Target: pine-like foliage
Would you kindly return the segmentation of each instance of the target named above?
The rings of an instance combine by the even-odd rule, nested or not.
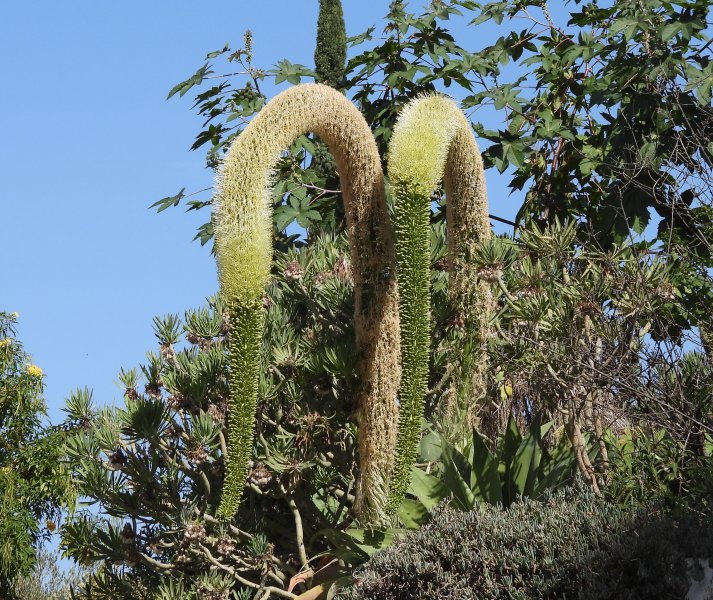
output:
[[[346,55],[346,32],[341,0],[319,0],[319,14],[317,28],[317,39],[314,57],[316,72],[318,82],[337,88],[344,78]]]
[[[347,526],[352,517],[359,451],[353,417],[359,412],[355,400],[360,383],[354,357],[354,277],[346,235],[316,237],[308,247],[275,252],[273,274],[265,293],[266,329],[262,344],[256,426],[244,497],[231,525],[216,518],[223,480],[229,388],[228,360],[225,353],[228,325],[224,303],[213,299],[207,307],[187,311],[183,319],[171,315],[154,320],[157,346],[140,369],[122,370],[119,377],[126,389],[120,407],[97,409],[87,391],[76,392],[68,401],[65,427],[73,432],[67,447],[79,493],[93,503],[95,510],[79,510],[63,529],[64,548],[75,560],[100,566],[97,573],[87,583],[81,597],[123,599],[150,598],[161,581],[169,599],[168,581],[180,582],[188,598],[204,598],[198,593],[254,593],[263,582],[263,595],[271,586],[282,591],[307,560],[335,547],[327,537],[315,534]]]

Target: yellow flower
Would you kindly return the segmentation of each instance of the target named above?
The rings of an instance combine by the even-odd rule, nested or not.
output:
[[[43,373],[42,369],[38,366],[33,364],[27,366],[27,371],[30,376],[36,377],[40,377],[44,374]]]
[[[12,340],[8,338],[1,340],[0,341],[0,348],[2,348],[8,346],[12,343]]]

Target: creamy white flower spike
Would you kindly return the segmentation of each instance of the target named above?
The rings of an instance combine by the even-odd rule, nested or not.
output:
[[[228,455],[226,459],[226,477],[218,517],[230,520],[238,506],[245,483],[252,444],[258,389],[259,354],[264,326],[263,294],[270,277],[272,258],[272,205],[271,192],[274,171],[282,151],[301,135],[312,132],[320,137],[333,153],[339,172],[347,222],[355,292],[355,324],[358,364],[359,450],[360,472],[356,493],[356,513],[364,522],[377,522],[383,514],[393,461],[397,415],[396,397],[400,378],[397,294],[394,275],[394,249],[380,160],[374,137],[359,110],[340,93],[324,85],[298,85],[273,98],[232,144],[219,174],[218,197],[214,207],[215,244],[221,293],[230,313],[229,357],[231,397],[228,416]]]
[[[479,281],[473,259],[478,248],[491,234],[482,159],[468,120],[452,100],[440,95],[430,95],[413,100],[401,111],[389,145],[388,170],[394,201],[397,268],[400,302],[402,369],[399,424],[395,462],[386,513],[395,513],[409,485],[411,470],[417,455],[427,383],[430,340],[430,218],[432,195],[443,181],[446,193],[446,215],[449,258],[449,292],[452,308],[458,315],[475,315],[468,325],[481,343],[485,340],[492,300],[487,286]],[[481,360],[474,372],[468,375],[476,385],[481,385],[486,364]]]

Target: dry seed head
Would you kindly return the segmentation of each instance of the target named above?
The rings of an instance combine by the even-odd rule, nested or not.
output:
[[[314,285],[319,286],[323,285],[333,274],[330,272],[319,272],[314,276],[313,281]]]
[[[352,282],[352,270],[351,265],[348,259],[344,256],[340,256],[335,263],[332,270],[333,274],[337,277],[345,281]]]
[[[119,470],[125,466],[127,462],[127,458],[121,448],[117,448],[108,458],[108,465],[110,469],[115,470]]]
[[[304,271],[298,261],[294,260],[288,262],[285,266],[284,273],[285,278],[289,280],[297,281],[301,279],[304,273]]]
[[[224,536],[219,538],[216,545],[216,548],[219,554],[223,556],[228,556],[232,555],[235,549],[235,542],[230,537]]]
[[[249,480],[250,482],[260,488],[265,487],[272,481],[272,474],[263,463],[258,462],[250,471]]]
[[[205,540],[206,536],[206,532],[205,528],[201,523],[195,522],[191,522],[186,525],[186,528],[184,534],[184,540],[188,542],[196,541],[201,542]]]
[[[170,361],[174,360],[176,355],[172,345],[168,344],[162,344],[160,347],[160,353],[163,358]]]
[[[225,417],[225,412],[221,407],[216,404],[211,403],[208,407],[207,412],[215,422],[222,422]]]
[[[138,392],[135,387],[127,387],[125,390],[125,397],[129,400],[134,401],[139,400],[140,396]]]
[[[134,531],[130,523],[126,522],[124,525],[122,531],[120,535],[123,543],[128,544],[133,540],[135,536]]]
[[[186,456],[188,460],[198,465],[203,463],[208,459],[208,454],[206,450],[201,445],[195,449],[187,451]]]

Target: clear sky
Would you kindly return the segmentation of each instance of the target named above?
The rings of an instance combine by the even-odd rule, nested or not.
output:
[[[212,185],[212,174],[204,167],[204,152],[188,150],[202,122],[191,110],[192,98],[165,100],[168,90],[200,67],[205,54],[228,43],[239,48],[244,30],[253,30],[255,64],[269,68],[281,58],[312,66],[318,0],[270,0],[212,3],[162,0],[109,2],[105,0],[0,0],[0,134],[0,310],[20,312],[20,338],[46,374],[46,396],[53,422],[61,420],[64,400],[74,388],[89,386],[100,403],[121,402],[122,391],[115,382],[119,368],[137,366],[155,345],[151,323],[153,317],[198,306],[217,289],[215,267],[208,248],[191,241],[196,228],[209,214],[186,214],[176,208],[157,215],[148,205],[185,187],[190,191]],[[389,0],[344,0],[348,35],[358,34],[374,23],[381,32]],[[507,196],[504,177],[488,172],[492,213],[512,216],[518,201]],[[468,49],[481,48],[486,30],[460,27],[457,40]],[[426,2],[410,3],[418,11]]]

